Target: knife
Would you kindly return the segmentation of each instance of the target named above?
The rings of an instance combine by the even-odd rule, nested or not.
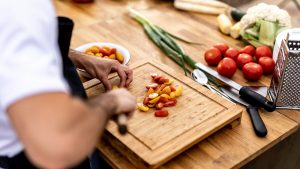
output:
[[[229,86],[224,86],[220,87],[221,91],[225,93],[228,96],[234,101],[246,107],[247,112],[249,113],[252,124],[255,132],[257,136],[262,137],[266,136],[268,132],[266,127],[258,112],[258,108],[249,104],[242,99],[240,97],[238,91],[233,88]]]
[[[223,82],[227,85],[235,89],[240,92],[239,93],[240,97],[249,104],[254,106],[257,107],[261,107],[270,112],[274,111],[276,108],[275,104],[273,102],[269,101],[263,96],[255,92],[248,87],[239,85],[239,84],[228,78],[219,74],[215,71],[209,68],[201,63],[197,63],[196,66],[198,68],[203,71],[204,71],[209,74]]]

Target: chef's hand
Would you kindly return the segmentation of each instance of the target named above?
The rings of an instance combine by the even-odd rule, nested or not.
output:
[[[111,90],[112,86],[112,85],[108,79],[108,75],[113,72],[117,72],[119,77],[120,77],[120,82],[119,87],[128,87],[128,85],[132,82],[133,78],[133,74],[131,69],[130,69],[126,66],[121,64],[117,61],[115,60],[99,58],[94,56],[87,55],[76,51],[72,49],[70,49],[69,56],[70,58],[76,66],[77,67],[83,69],[92,76],[92,77],[97,78],[102,82],[106,89],[107,90]]]
[[[108,117],[111,118],[116,118],[117,116],[121,114],[125,114],[127,117],[131,117],[136,107],[136,98],[127,90],[123,88],[119,88],[121,89],[112,90],[95,97],[90,99],[88,103],[94,108],[97,109],[95,110],[100,109],[100,112],[104,112],[107,113]]]
[[[124,113],[129,117],[131,117],[133,113],[136,108],[136,98],[127,90],[123,88],[119,89],[113,90],[107,93],[114,96],[115,100],[114,101],[116,104],[117,105],[115,111],[115,115],[124,114]]]

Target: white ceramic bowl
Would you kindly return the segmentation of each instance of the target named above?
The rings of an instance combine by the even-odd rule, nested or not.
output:
[[[107,46],[111,48],[116,48],[117,51],[121,53],[124,57],[124,60],[122,64],[127,65],[131,57],[129,51],[124,47],[120,45],[115,44],[106,42],[91,42],[93,43],[88,43],[80,46],[75,49],[76,50],[82,52],[83,52],[87,49],[93,46],[97,46],[102,47]]]

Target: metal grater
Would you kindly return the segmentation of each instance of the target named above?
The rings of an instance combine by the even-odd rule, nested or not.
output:
[[[300,109],[300,32],[288,32],[286,39],[282,40],[278,53],[277,62],[276,60],[275,68],[268,93],[271,100],[275,103],[277,108]]]

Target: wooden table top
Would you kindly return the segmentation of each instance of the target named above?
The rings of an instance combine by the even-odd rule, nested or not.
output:
[[[148,38],[141,27],[137,22],[130,18],[127,12],[127,7],[130,6],[137,10],[154,23],[172,33],[187,39],[205,44],[201,46],[188,45],[180,43],[191,57],[198,62],[204,63],[203,56],[205,49],[218,42],[225,42],[231,46],[239,49],[243,47],[243,43],[228,36],[222,35],[218,30],[215,16],[197,14],[175,10],[170,1],[146,0],[95,0],[95,2],[90,4],[80,4],[72,3],[71,0],[53,0],[54,4],[57,10],[58,15],[67,16],[74,20],[75,24],[71,46],[73,48],[89,42],[110,42],[120,44],[127,48],[131,54],[131,58],[130,63],[146,58],[154,59],[168,65],[179,72],[183,73],[180,67],[173,62],[158,49]],[[300,122],[300,115],[299,111],[293,110],[278,110],[274,112],[267,112],[260,110],[262,118],[269,132],[265,138],[260,138],[255,135],[247,112],[243,112],[242,124],[232,129],[224,128],[203,141],[199,143],[161,167],[159,168],[175,168],[179,169],[190,168],[237,168],[242,166],[273,146],[297,130]],[[98,147],[102,154],[111,164],[115,168],[134,168],[132,165],[106,142],[102,141]],[[271,76],[263,76],[259,82],[248,82],[242,76],[241,71],[237,71],[233,78],[237,82],[243,85],[264,85],[269,86]]]

